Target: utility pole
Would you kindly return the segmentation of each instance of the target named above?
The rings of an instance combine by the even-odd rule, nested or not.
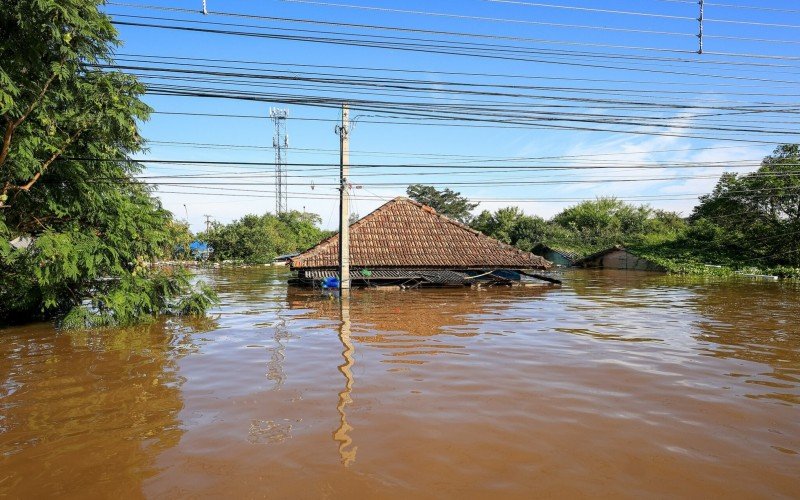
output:
[[[210,233],[211,221],[212,216],[208,215],[204,215],[204,216],[206,219],[205,223],[206,225],[206,234]]]
[[[346,103],[342,105],[341,125],[336,127],[336,132],[340,138],[340,210],[339,233],[339,268],[340,290],[350,290],[350,263],[349,234],[349,217],[350,213],[349,202],[349,134],[350,130],[349,115],[349,107]]]
[[[288,116],[288,110],[284,109],[270,108],[270,118],[274,121],[275,133],[273,140],[273,146],[275,150],[275,182],[276,202],[275,209],[276,215],[283,213],[288,209],[287,172],[285,148],[287,150],[289,146],[285,123]]]
[[[699,41],[699,47],[698,54],[703,54],[703,46],[704,24],[703,26],[704,20],[704,0],[698,0],[699,8],[699,15],[698,19],[699,25],[699,31],[698,35]]]
[[[206,0],[203,0],[202,3],[202,13],[205,15],[209,14],[208,13],[207,9]]]

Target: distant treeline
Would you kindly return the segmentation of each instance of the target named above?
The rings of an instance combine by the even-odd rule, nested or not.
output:
[[[633,205],[612,197],[584,201],[567,208],[549,220],[525,213],[518,207],[505,207],[494,212],[483,211],[474,217],[472,212],[478,205],[455,191],[416,184],[408,187],[408,196],[488,235],[527,251],[537,251],[544,246],[582,256],[617,245],[623,245],[675,272],[718,272],[706,264],[723,266],[723,271],[748,268],[759,268],[785,276],[800,276],[800,157],[798,145],[782,145],[763,161],[758,171],[743,175],[724,173],[711,193],[700,198],[698,204],[687,218],[673,212],[655,209],[647,205]],[[294,211],[285,214],[248,215],[227,225],[215,223],[209,231],[197,236],[213,246],[212,260],[267,263],[279,255],[305,250],[334,233],[318,228],[322,220],[315,214]]]
[[[766,157],[757,171],[749,174],[724,173],[711,193],[700,198],[691,215],[685,218],[676,213],[654,209],[646,205],[632,205],[615,198],[603,198],[579,203],[562,211],[550,220],[524,214],[518,207],[505,207],[494,212],[484,211],[474,218],[469,215],[469,209],[476,205],[450,190],[439,191],[427,186],[410,186],[408,196],[431,205],[439,212],[470,224],[474,228],[488,235],[528,251],[542,245],[584,256],[615,245],[624,245],[674,271],[683,272],[708,272],[705,264],[720,265],[727,269],[760,268],[780,275],[800,277],[800,157],[798,145],[781,145],[770,156]]]
[[[297,252],[310,248],[333,233],[320,229],[321,218],[317,214],[295,211],[291,211],[281,214],[247,215],[229,224],[214,223],[208,232],[198,234],[197,238],[208,243],[214,249],[210,259],[217,261],[236,261],[248,263],[269,263],[277,256]]]

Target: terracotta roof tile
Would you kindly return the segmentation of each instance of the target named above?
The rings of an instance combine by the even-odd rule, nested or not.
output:
[[[351,267],[414,267],[462,269],[469,268],[545,269],[551,265],[547,260],[491,238],[460,223],[439,214],[433,209],[406,198],[399,197],[389,202],[350,226]],[[338,264],[338,235],[334,235],[307,251],[291,259],[292,269],[335,268]]]

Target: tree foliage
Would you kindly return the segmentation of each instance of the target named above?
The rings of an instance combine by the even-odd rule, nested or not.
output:
[[[748,260],[753,263],[792,266],[800,266],[800,146],[795,144],[778,146],[774,152],[763,160],[760,168],[755,172],[743,175],[732,173],[723,174],[712,192],[700,198],[700,203],[693,212],[691,218],[693,231],[687,235],[687,244],[692,243],[696,251],[730,260]]]
[[[420,184],[412,184],[407,189],[407,195],[412,199],[418,202],[433,208],[439,213],[453,219],[467,224],[472,218],[472,212],[480,203],[471,203],[468,198],[461,196],[459,192],[455,192],[446,187],[444,190],[438,190],[432,186],[427,186]]]
[[[723,173],[711,194],[702,196],[688,220],[673,212],[654,209],[646,205],[635,206],[614,198],[602,198],[582,202],[567,208],[548,221],[525,214],[516,207],[502,208],[493,213],[484,211],[471,222],[473,227],[489,235],[529,251],[538,244],[585,254],[620,244],[630,247],[672,269],[704,270],[704,264],[723,265],[733,269],[766,268],[779,275],[800,276],[800,155],[800,145],[782,145],[764,159],[758,171],[748,174]]]
[[[599,198],[594,200],[585,201],[564,210],[549,221],[540,217],[526,215],[517,207],[502,208],[493,213],[484,211],[472,221],[472,227],[493,237],[529,251],[540,245],[586,254],[619,244],[634,244],[673,237],[685,227],[685,222],[677,214],[653,209],[645,205],[635,206],[614,198]]]
[[[190,290],[189,278],[184,272],[159,270],[148,264],[175,246],[172,217],[134,176],[142,167],[127,158],[143,146],[136,122],[147,119],[150,109],[138,98],[145,89],[134,77],[123,73],[97,70],[95,63],[111,63],[111,49],[119,44],[110,19],[98,10],[98,2],[89,0],[0,0],[0,134],[0,272],[0,323],[67,316],[72,327],[132,323],[163,312],[201,312],[205,307],[183,308],[180,304]],[[209,304],[214,297],[206,288],[189,298],[195,306]],[[29,248],[15,248],[10,242],[19,236],[33,240]]]
[[[331,234],[318,228],[322,218],[315,214],[296,211],[292,211],[275,216],[271,214],[260,215],[247,215],[227,225],[215,223],[209,232],[197,236],[209,243],[214,250],[212,256],[214,260],[222,261],[227,260],[242,261],[248,263],[269,263],[278,255],[291,253],[307,249]]]
[[[472,220],[471,227],[506,243],[515,245],[522,249],[529,251],[538,243],[548,238],[552,231],[549,223],[540,217],[526,215],[517,207],[508,207],[499,209],[493,213],[487,210],[482,211],[479,215]]]

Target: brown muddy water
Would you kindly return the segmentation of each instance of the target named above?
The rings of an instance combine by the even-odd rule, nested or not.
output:
[[[152,497],[313,498],[656,497],[799,498],[800,491],[800,291],[795,284],[695,281],[653,274],[578,271],[565,273],[563,288],[384,292],[354,291],[347,308],[315,291],[286,289],[286,271],[271,269],[212,270],[207,277],[221,294],[222,303],[206,321],[168,321],[134,329],[57,333],[47,324],[0,330],[0,496],[34,498]]]

